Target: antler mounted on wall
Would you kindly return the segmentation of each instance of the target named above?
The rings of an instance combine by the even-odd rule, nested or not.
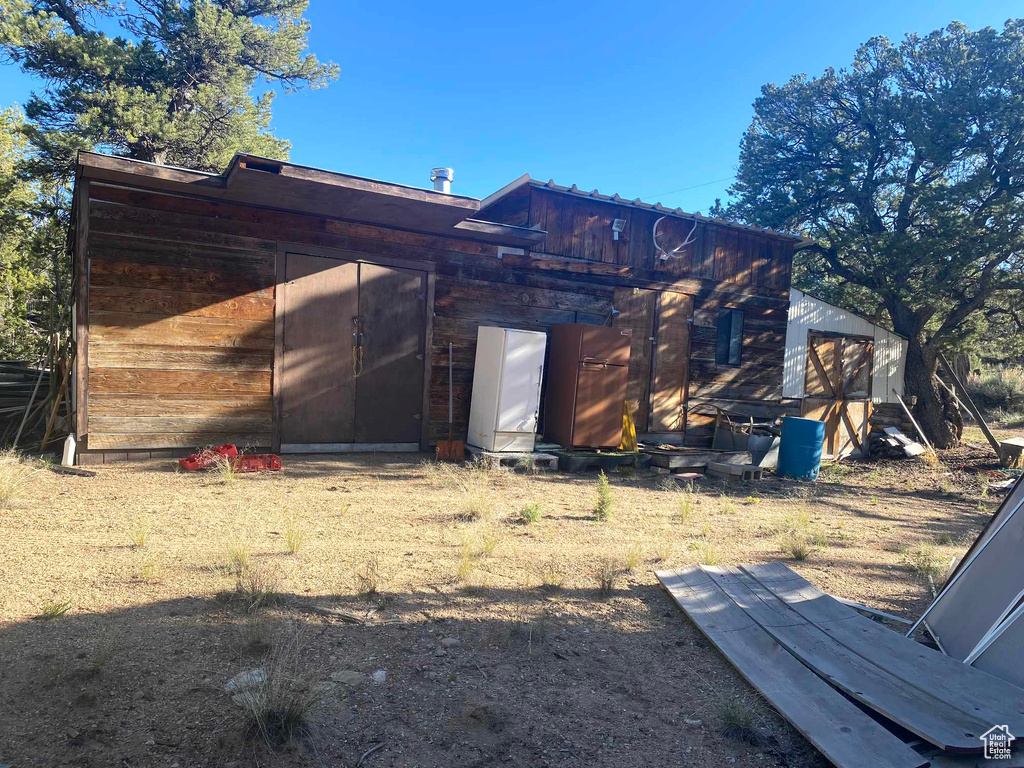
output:
[[[656,252],[661,260],[666,260],[670,258],[680,258],[682,254],[680,252],[687,246],[695,241],[695,233],[698,221],[694,220],[692,229],[682,243],[670,251],[663,248],[659,245],[657,238],[657,233],[658,225],[668,216],[662,216],[655,221],[652,231],[652,238]]]

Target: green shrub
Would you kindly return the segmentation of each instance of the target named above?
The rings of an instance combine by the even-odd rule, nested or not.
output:
[[[48,602],[44,604],[40,613],[36,618],[47,621],[63,617],[68,612],[73,602],[70,600]]]
[[[521,523],[528,525],[538,522],[542,518],[543,510],[540,502],[529,502],[518,511],[518,518]]]
[[[969,394],[981,410],[989,412],[1001,411],[1011,412],[1024,410],[1024,366],[997,366],[970,375],[966,384]]]

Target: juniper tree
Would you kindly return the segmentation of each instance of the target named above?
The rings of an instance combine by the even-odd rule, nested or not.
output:
[[[932,379],[940,350],[968,346],[991,320],[1007,321],[1024,285],[1024,20],[1010,20],[1003,28],[972,31],[958,23],[924,36],[910,35],[897,45],[879,36],[860,46],[850,69],[829,69],[819,77],[796,76],[784,85],[765,85],[754,106],[755,117],[741,144],[740,162],[730,213],[758,225],[800,231],[816,239],[815,245],[798,253],[797,275],[804,286],[876,318],[909,339],[906,363],[906,391],[917,398],[916,415],[929,437],[941,448],[957,442]]]

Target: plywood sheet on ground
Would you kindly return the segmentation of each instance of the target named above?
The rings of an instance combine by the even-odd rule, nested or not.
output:
[[[695,565],[671,571],[659,571],[656,575],[668,592],[695,624],[747,681],[760,691],[772,705],[828,759],[840,768],[924,767],[928,762],[859,709],[794,657],[759,626]]]
[[[987,722],[1005,724],[1016,734],[1015,728],[1024,733],[1024,691],[999,679],[971,667],[876,623],[822,592],[784,565],[776,563],[768,565],[744,565],[744,570],[791,608],[842,645],[903,681]]]

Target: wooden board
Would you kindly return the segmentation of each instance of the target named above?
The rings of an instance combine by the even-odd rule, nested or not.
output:
[[[270,394],[271,384],[270,373],[261,371],[178,371],[90,368],[89,373],[90,393],[147,394],[184,394],[195,393],[218,394]]]
[[[658,294],[654,291],[637,288],[617,287],[614,291],[613,305],[618,312],[613,319],[613,326],[631,330],[631,343],[627,382],[627,399],[639,407],[634,416],[637,433],[649,432],[651,375],[653,354],[653,330]]]
[[[381,443],[419,442],[422,419],[426,273],[363,263],[359,267],[359,313],[362,319],[363,337],[362,371],[355,381],[355,411],[354,442]]]
[[[168,417],[177,416],[252,416],[271,415],[272,403],[269,392],[262,394],[188,394],[184,395],[122,394],[109,394],[93,393],[90,399],[90,414],[97,416],[145,417],[157,414]]]
[[[695,565],[672,571],[660,571],[655,574],[666,589],[697,627],[749,683],[755,687],[776,710],[815,746],[836,768],[923,768],[927,762],[801,663],[752,620]]]
[[[989,723],[1006,723],[1012,732],[1024,732],[1024,694],[1017,688],[882,626],[822,592],[784,565],[776,563],[768,565],[744,565],[743,569],[795,612],[847,648],[911,686],[916,687],[963,711],[973,714]]]
[[[271,432],[206,432],[184,433],[162,433],[148,434],[144,433],[114,434],[90,433],[89,438],[90,450],[118,448],[123,449],[200,448],[226,443],[235,443],[240,449],[265,448],[271,445]]]
[[[253,295],[269,297],[273,295],[273,279],[241,274],[226,270],[203,270],[182,268],[157,264],[110,261],[93,257],[90,261],[90,285],[123,287],[128,286],[139,288],[225,294],[234,296]]]
[[[254,321],[268,321],[273,319],[274,302],[272,297],[258,294],[236,296],[225,294],[202,293],[117,286],[96,286],[90,292],[90,311],[125,312],[162,316],[181,315]]]
[[[114,368],[180,370],[270,371],[273,357],[269,350],[238,349],[230,347],[182,347],[151,344],[89,343],[89,354],[92,364],[98,368]]]
[[[690,322],[693,312],[693,298],[685,294],[666,292],[659,293],[651,394],[651,417],[649,431],[658,433],[683,431],[685,427],[685,411],[689,380]]]
[[[97,416],[94,411],[90,419],[93,432],[117,434],[144,433],[232,433],[249,432],[267,433],[271,431],[271,417],[270,413],[260,416],[162,416]]]
[[[286,281],[280,292],[284,319],[282,359],[279,364],[280,377],[281,443],[348,443],[354,441],[355,383],[356,361],[353,356],[354,334],[357,329],[353,322],[359,315],[358,291],[359,267],[358,263],[288,252],[286,258]]]
[[[125,344],[158,344],[174,346],[225,347],[234,348],[272,350],[274,342],[274,326],[272,321],[255,321],[176,316],[145,315],[130,313],[92,311],[90,315],[90,342],[113,342]]]
[[[842,645],[785,604],[739,567],[701,567],[723,591],[758,624],[796,657],[823,678],[880,714],[944,750],[965,753],[981,752],[982,742],[977,738],[991,726],[975,716],[951,706],[935,696],[905,683]]]

